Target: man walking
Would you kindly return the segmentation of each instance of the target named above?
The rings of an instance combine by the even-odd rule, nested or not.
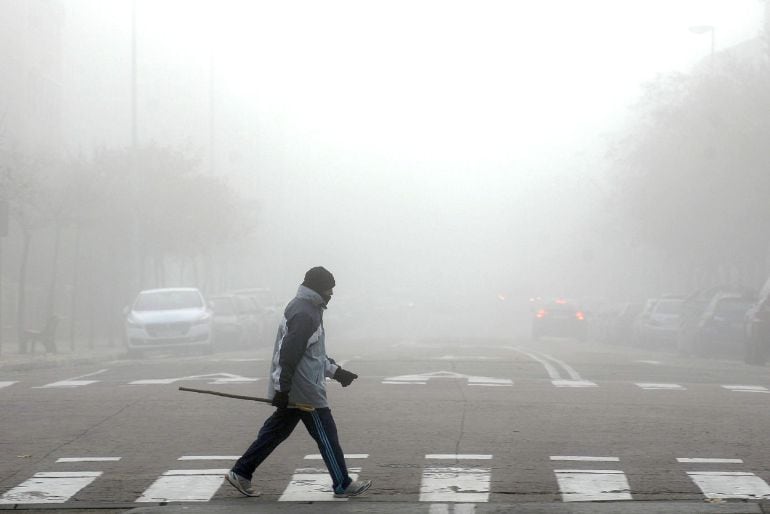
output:
[[[300,420],[317,443],[324,462],[331,476],[335,497],[343,498],[361,495],[372,485],[370,480],[353,481],[348,473],[343,452],[339,444],[336,426],[326,399],[325,377],[332,378],[347,387],[359,376],[342,368],[326,355],[323,312],[332,296],[335,283],[333,275],[323,267],[315,267],[308,270],[295,298],[287,306],[276,337],[267,395],[277,409],[265,422],[256,439],[225,476],[228,483],[247,496],[260,496],[252,487],[251,481],[254,471],[282,441],[288,438]]]

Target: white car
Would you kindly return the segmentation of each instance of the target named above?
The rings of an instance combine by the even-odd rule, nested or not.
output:
[[[141,291],[131,306],[126,309],[126,341],[130,355],[140,355],[144,350],[197,347],[205,351],[210,351],[212,347],[212,315],[201,292],[195,288],[167,288]]]

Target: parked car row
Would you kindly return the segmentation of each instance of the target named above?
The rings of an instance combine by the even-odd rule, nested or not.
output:
[[[275,320],[277,309],[266,301],[270,292],[264,289],[244,290],[205,297],[197,288],[165,288],[141,291],[131,305],[125,309],[127,349],[132,356],[139,356],[148,350],[197,349],[205,352],[272,345],[271,328],[277,326]]]
[[[764,365],[770,357],[770,279],[758,293],[748,286],[722,285],[696,291],[686,296],[666,295],[639,303],[605,304],[589,317],[589,337],[598,341],[611,344],[628,344],[640,347],[668,349],[681,355],[742,357],[747,363]]]

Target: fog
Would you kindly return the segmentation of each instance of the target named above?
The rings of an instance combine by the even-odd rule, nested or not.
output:
[[[533,296],[587,297],[618,301],[695,287],[692,276],[670,271],[676,256],[669,247],[656,247],[625,228],[618,210],[618,166],[611,156],[631,126],[646,83],[668,74],[696,75],[711,62],[711,35],[718,53],[762,37],[766,16],[764,3],[754,0],[487,2],[292,2],[68,0],[48,1],[1,0],[0,17],[0,63],[46,76],[45,87],[32,91],[19,75],[3,73],[0,100],[0,139],[7,169],[19,161],[88,162],[101,152],[154,147],[169,148],[193,161],[196,172],[226,182],[246,207],[249,230],[210,244],[202,264],[206,277],[182,269],[185,256],[162,257],[163,274],[136,272],[136,255],[128,256],[128,276],[103,283],[117,297],[103,315],[120,317],[120,310],[140,288],[192,284],[211,294],[239,288],[267,287],[278,302],[290,299],[308,267],[324,265],[338,280],[328,318],[341,334],[353,337],[506,336],[527,331],[528,301]],[[74,234],[67,225],[57,266],[67,270],[51,287],[52,232],[44,223],[33,230],[26,323],[40,326],[52,301],[63,312],[78,294],[80,314],[70,315],[75,335],[89,333],[83,305],[93,300],[92,288],[78,291],[70,270],[79,266]],[[17,332],[19,274],[24,239],[12,215],[8,236],[2,239],[0,310],[7,341]],[[134,253],[147,233],[130,230],[115,235]],[[762,259],[734,272],[754,282],[765,273]],[[165,216],[186,219],[187,214],[169,205]],[[710,34],[693,33],[692,26],[711,26]],[[99,168],[103,174],[128,174],[128,170]],[[60,177],[67,174],[67,166],[54,165]]]

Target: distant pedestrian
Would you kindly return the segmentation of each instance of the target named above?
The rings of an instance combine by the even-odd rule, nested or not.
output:
[[[361,495],[372,485],[370,480],[353,481],[348,473],[342,449],[339,444],[336,426],[326,398],[325,377],[333,378],[347,388],[358,375],[343,369],[326,355],[323,313],[331,298],[335,284],[334,276],[323,267],[315,267],[308,270],[295,298],[287,306],[276,337],[268,387],[268,396],[277,409],[265,422],[256,439],[225,476],[226,481],[246,496],[260,496],[253,488],[251,482],[255,470],[281,442],[288,438],[300,420],[317,443],[331,477],[335,497],[343,498]],[[313,410],[302,410],[305,406],[310,406]]]

